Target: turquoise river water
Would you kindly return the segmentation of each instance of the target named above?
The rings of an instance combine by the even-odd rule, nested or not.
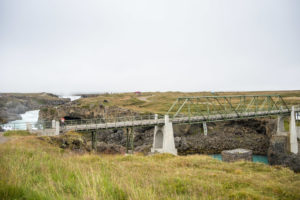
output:
[[[257,155],[253,155],[253,162],[257,162],[266,164],[270,164],[268,162],[268,158],[267,156]],[[222,158],[221,154],[212,154],[214,155],[210,155],[214,158],[220,160],[222,160]]]

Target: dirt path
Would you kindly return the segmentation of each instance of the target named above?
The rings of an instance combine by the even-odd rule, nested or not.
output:
[[[9,139],[9,138],[3,136],[3,133],[0,133],[0,144],[7,142]]]
[[[138,99],[144,101],[148,102],[151,101],[147,99],[154,96],[152,95],[150,96],[145,96],[137,97]]]

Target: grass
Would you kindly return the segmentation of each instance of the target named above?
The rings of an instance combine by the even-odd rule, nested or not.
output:
[[[139,96],[134,93],[127,93],[105,94],[101,94],[97,96],[93,96],[88,98],[82,98],[78,100],[79,105],[84,108],[88,108],[92,105],[94,106],[98,106],[101,104],[107,106],[117,106],[121,107],[142,113],[150,113],[165,114],[178,97],[187,96],[210,96],[241,95],[282,95],[285,101],[289,105],[300,105],[300,91],[254,91],[252,92],[219,92],[215,93],[207,92],[146,92]],[[148,100],[143,100],[144,97]]]
[[[4,132],[3,136],[27,136],[32,135],[30,132],[22,130],[10,130],[5,132]]]
[[[115,156],[100,156],[92,154],[78,155],[51,145],[33,136],[16,138],[0,146],[0,199],[140,199],[237,199],[300,199],[299,189],[300,179],[300,174],[296,174],[288,169],[280,167],[273,167],[258,163],[239,162],[235,163],[225,163],[206,156],[177,156],[168,155],[142,156],[138,155],[130,156],[119,155]]]

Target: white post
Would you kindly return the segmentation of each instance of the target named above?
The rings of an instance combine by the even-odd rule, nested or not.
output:
[[[300,139],[300,127],[297,126],[297,125],[296,123],[296,128],[297,134],[298,139]],[[297,112],[295,113],[296,117],[296,122],[299,120],[300,120],[300,112]]]
[[[55,128],[56,123],[55,120],[52,120],[52,129],[56,129]]]
[[[156,135],[158,128],[157,124],[154,128],[154,134],[153,143],[153,147],[151,150],[152,151],[153,148],[153,151],[154,152],[156,141]],[[155,114],[154,117],[155,121],[159,120],[158,119],[158,114]]]
[[[208,132],[207,130],[207,126],[206,122],[203,122],[203,126],[204,134],[206,137]]]
[[[30,132],[32,131],[32,124],[30,123],[26,123],[26,130]]]
[[[283,132],[285,131],[284,126],[284,120],[283,116],[281,116],[279,115],[277,119],[277,135],[278,135]]]
[[[290,150],[291,152],[296,154],[298,153],[298,149],[297,134],[296,124],[295,117],[295,110],[293,105],[292,108],[290,122]]]
[[[55,125],[56,128],[55,135],[59,135],[60,131],[60,126],[59,121],[56,121],[56,127]]]

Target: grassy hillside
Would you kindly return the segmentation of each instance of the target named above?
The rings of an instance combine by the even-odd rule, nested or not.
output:
[[[91,154],[87,155],[77,155],[50,145],[33,136],[13,138],[10,142],[0,145],[0,199],[139,199],[247,199],[300,199],[299,187],[300,183],[300,174],[296,174],[285,168],[268,166],[263,164],[242,162],[232,163],[224,163],[207,156],[194,156],[176,157],[169,155],[141,156],[137,155],[131,156],[112,156]]]
[[[110,106],[114,106],[114,105],[144,113],[152,113],[165,114],[174,102],[178,97],[187,96],[210,96],[215,95],[219,96],[230,95],[263,95],[261,94],[268,95],[277,94],[281,95],[288,105],[300,105],[300,91],[261,91],[257,92],[219,92],[215,93],[207,92],[192,92],[188,93],[180,92],[148,92],[137,95],[134,93],[105,94],[95,96],[94,94],[87,98],[83,98],[78,101],[78,104],[83,107],[97,106],[101,104]]]

